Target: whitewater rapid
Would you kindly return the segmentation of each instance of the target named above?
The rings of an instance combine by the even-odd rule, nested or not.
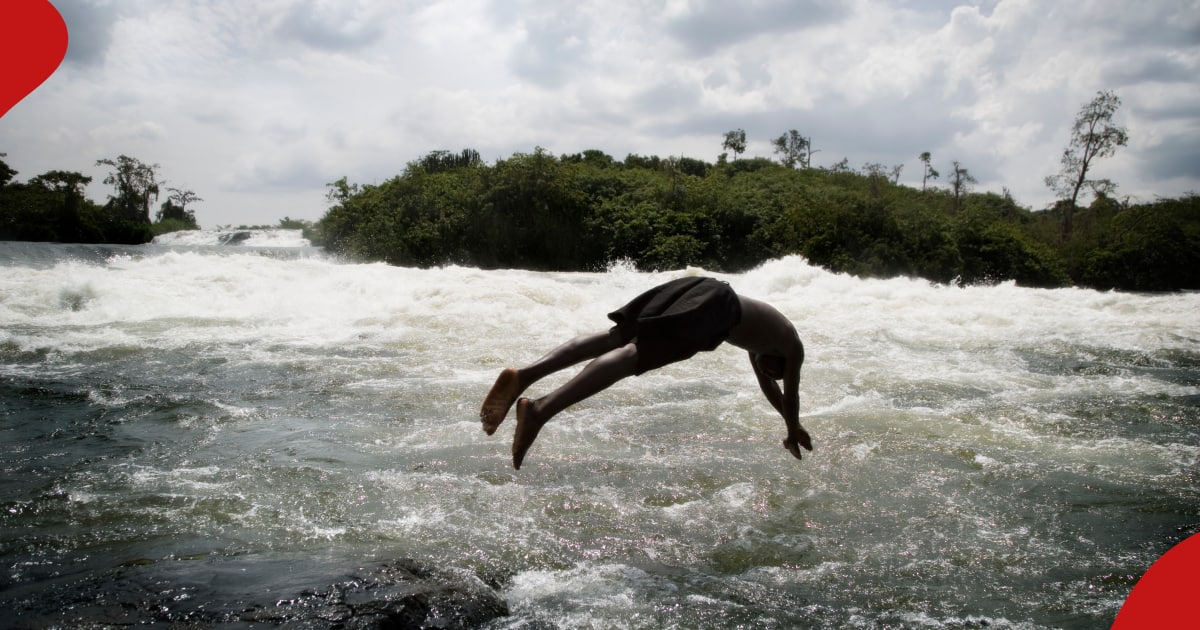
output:
[[[712,274],[699,268],[647,274],[617,264],[603,273],[545,273],[453,267],[418,269],[342,262],[316,253],[295,256],[196,240],[93,251],[0,244],[0,364],[4,388],[4,584],[35,584],[54,575],[197,554],[324,553],[422,558],[494,583],[513,610],[496,628],[546,627],[1091,627],[1108,624],[1142,570],[1200,525],[1200,319],[1200,295],[939,286],[915,279],[861,279],[827,272],[791,256],[740,274]],[[770,302],[793,320],[806,346],[801,418],[816,448],[799,463],[780,446],[784,425],[758,391],[745,354],[727,346],[619,385],[563,413],[545,428],[520,472],[510,467],[511,418],[493,438],[479,430],[478,405],[500,368],[528,363],[571,336],[608,328],[605,314],[655,283],[694,274],[716,275],[740,292]],[[550,390],[570,373],[539,382],[530,395]]]
[[[153,238],[153,245],[178,247],[240,246],[246,248],[264,247],[279,248],[304,248],[311,247],[310,241],[303,236],[303,231],[299,229],[255,228],[226,228],[217,230],[185,230],[166,233]]]

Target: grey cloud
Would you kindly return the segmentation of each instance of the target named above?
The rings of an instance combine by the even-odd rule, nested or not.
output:
[[[1121,28],[1115,32],[1117,45],[1131,49],[1193,47],[1200,45],[1200,14],[1194,2],[1187,0],[1166,1],[1143,3],[1117,3],[1112,6],[1118,7],[1119,15],[1099,15],[1091,27],[1110,31],[1112,24],[1107,20],[1121,19]]]
[[[328,173],[324,173],[312,158],[300,156],[293,158],[284,158],[277,160],[255,161],[249,164],[234,166],[232,171],[225,173],[224,180],[231,190],[247,192],[269,190],[301,190],[318,186],[333,179]]]
[[[710,71],[704,78],[704,84],[706,88],[714,89],[727,87],[742,90],[753,90],[769,85],[772,79],[765,57],[751,54],[743,54],[737,62],[736,68]]]
[[[552,15],[529,18],[524,24],[526,37],[524,43],[518,46],[512,55],[513,70],[520,76],[544,87],[558,87],[578,73],[586,60],[585,52],[588,35],[586,26],[575,22],[566,15]]]
[[[964,5],[963,0],[893,0],[894,4],[899,7],[922,13],[935,13],[948,16],[954,9]],[[984,0],[973,2],[982,14],[990,14],[1001,0]]]
[[[53,4],[63,18],[68,30],[68,47],[65,58],[65,62],[81,66],[95,66],[102,63],[112,39],[112,30],[118,16],[115,4],[99,4],[83,0],[56,0]]]
[[[659,85],[646,90],[636,97],[635,102],[639,110],[651,112],[651,114],[658,113],[696,106],[701,98],[701,92],[698,86],[673,83]]]
[[[1121,86],[1152,82],[1171,83],[1191,83],[1196,80],[1197,70],[1177,58],[1155,55],[1155,56],[1110,69],[1105,74],[1105,81],[1109,84]]]
[[[819,99],[813,110],[796,122],[807,127],[794,127],[812,138],[814,147],[822,151],[817,162],[828,166],[847,156],[853,168],[867,162],[880,162],[888,165],[912,162],[921,151],[933,151],[935,164],[958,159],[965,163],[969,157],[973,163],[966,166],[981,179],[994,168],[995,158],[983,155],[945,155],[938,149],[952,144],[955,134],[971,132],[971,124],[964,119],[945,117],[945,104],[930,96],[918,93],[908,98],[852,105],[833,98]],[[792,127],[773,132],[777,135]]]
[[[348,50],[356,50],[370,45],[379,40],[384,33],[384,24],[379,20],[371,19],[367,16],[355,15],[353,10],[342,4],[337,5],[338,9],[331,9],[318,6],[314,0],[307,0],[294,6],[280,23],[277,32],[283,37],[293,39],[312,47],[331,51]]]
[[[833,22],[849,13],[842,4],[826,0],[761,0],[737,3],[712,0],[701,4],[685,16],[676,19],[668,25],[669,32],[695,54],[705,55],[727,46],[747,40],[761,34],[788,32],[819,26]]]
[[[1151,181],[1161,181],[1176,178],[1183,178],[1195,180],[1200,177],[1200,133],[1187,133],[1169,137],[1160,144],[1142,154],[1140,172]]]
[[[1154,106],[1141,105],[1137,107],[1137,117],[1152,121],[1189,123],[1195,119],[1197,113],[1195,103],[1189,100],[1174,100],[1165,104]]]
[[[946,107],[936,97],[917,95],[904,98],[853,105],[835,96],[819,98],[812,109],[789,108],[749,113],[708,113],[657,124],[641,131],[669,140],[680,135],[708,135],[712,137],[712,155],[688,156],[710,160],[720,153],[722,133],[735,128],[745,129],[751,144],[761,146],[793,128],[810,138],[817,152],[813,157],[814,166],[830,166],[846,158],[851,168],[858,169],[868,162],[888,165],[906,164],[905,177],[916,173],[917,156],[923,151],[933,151],[935,168],[947,173],[951,161],[957,159],[977,177],[985,181],[999,171],[998,158],[984,147],[976,152],[953,154],[943,147],[953,146],[955,134],[965,134],[971,132],[971,122],[945,116]]]

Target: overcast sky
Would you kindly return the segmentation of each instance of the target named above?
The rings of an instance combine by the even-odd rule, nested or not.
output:
[[[956,159],[979,180],[977,190],[1010,191],[1020,204],[1038,210],[1053,200],[1042,179],[1055,172],[1078,110],[1101,90],[1112,90],[1123,100],[1116,121],[1129,130],[1129,145],[1096,165],[1095,175],[1116,181],[1119,196],[1142,201],[1200,191],[1200,1],[908,0],[571,1],[469,0],[450,2],[376,0],[52,0],[68,24],[70,43],[65,61],[51,78],[0,120],[0,150],[21,181],[53,169],[78,171],[96,178],[87,194],[102,203],[110,191],[95,160],[124,154],[158,165],[167,185],[192,190],[205,200],[193,207],[202,226],[275,223],[282,217],[316,220],[326,211],[325,184],[344,176],[357,183],[380,183],[431,150],[474,148],[489,162],[542,147],[556,155],[597,148],[621,160],[629,153],[717,160],[725,131],[745,129],[749,156],[773,157],[770,140],[793,128],[813,139],[815,165],[904,164],[901,181],[920,187],[920,153],[929,150],[943,175]]]

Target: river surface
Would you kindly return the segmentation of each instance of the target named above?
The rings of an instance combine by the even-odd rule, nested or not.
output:
[[[794,321],[807,348],[801,391],[802,420],[816,448],[797,462],[780,445],[785,426],[759,392],[745,354],[729,346],[633,379],[567,410],[544,429],[519,472],[510,468],[511,417],[493,437],[480,431],[478,407],[499,369],[528,363],[571,336],[607,328],[606,313],[653,285],[704,269],[642,274],[620,264],[597,274],[454,268],[417,269],[336,261],[288,231],[245,237],[197,233],[137,248],[0,242],[0,599],[78,583],[121,567],[194,563],[225,557],[255,557],[246,580],[270,583],[277,558],[412,558],[472,575],[497,588],[511,610],[490,628],[1092,628],[1108,626],[1136,581],[1155,559],[1200,528],[1200,294],[1138,294],[1000,286],[953,288],[910,279],[874,280],[831,274],[792,256],[741,274],[715,274],[742,293],[771,302]],[[220,580],[186,598],[223,597]],[[535,396],[565,381],[570,371],[533,386]]]

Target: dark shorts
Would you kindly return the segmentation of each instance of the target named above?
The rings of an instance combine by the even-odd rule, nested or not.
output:
[[[645,292],[608,316],[624,339],[635,343],[638,349],[637,374],[690,358],[700,351],[712,351],[728,337],[729,331],[741,320],[741,306],[736,294],[727,283],[710,278],[690,277],[670,281]]]

